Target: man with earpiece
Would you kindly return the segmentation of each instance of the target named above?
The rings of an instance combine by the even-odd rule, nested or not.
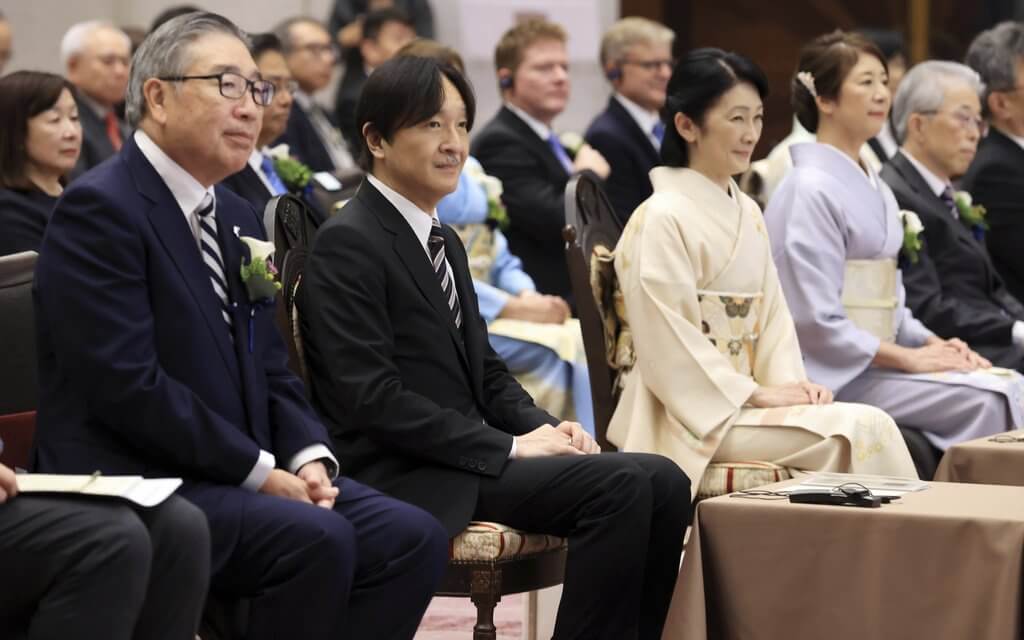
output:
[[[608,160],[611,170],[605,184],[605,189],[623,225],[637,206],[652,194],[652,185],[648,174],[652,168],[661,163],[659,155],[664,126],[659,112],[665,102],[667,85],[672,72],[672,46],[675,35],[672,30],[656,22],[638,17],[629,17],[616,22],[603,37],[600,52],[601,65],[614,91],[605,110],[595,118],[586,132],[585,140]]]
[[[567,106],[570,90],[565,30],[560,26],[542,19],[530,19],[518,24],[503,35],[496,48],[495,65],[504,105],[474,140],[471,151],[489,174],[501,180],[504,187],[502,198],[511,223],[506,232],[510,250],[522,260],[525,270],[535,282],[538,292],[564,297],[573,307],[573,301],[561,234],[565,223],[564,194],[566,183],[573,174],[589,169],[603,179],[608,177],[610,169],[603,156],[586,143],[574,151],[566,148],[552,129],[552,122]]]

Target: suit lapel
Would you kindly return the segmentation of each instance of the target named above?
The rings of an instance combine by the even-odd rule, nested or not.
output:
[[[160,177],[138,149],[130,137],[125,144],[126,161],[140,192],[154,203],[147,215],[167,253],[177,268],[203,316],[208,329],[212,333],[219,352],[237,387],[241,388],[238,363],[220,309],[220,301],[215,293],[203,263],[196,240],[173,196]]]
[[[455,326],[451,311],[444,297],[439,283],[424,249],[409,226],[394,206],[368,182],[364,181],[361,185],[356,197],[362,199],[370,211],[374,212],[394,235],[393,249],[410,274],[418,289],[442,320],[464,363],[468,367],[468,361],[462,334]],[[460,296],[460,302],[466,298]]]
[[[502,107],[498,116],[505,124],[516,133],[519,138],[541,158],[549,174],[562,176],[568,179],[569,175],[565,168],[548,145],[547,141],[541,139],[530,126],[506,107]]]
[[[649,138],[636,121],[614,96],[609,99],[609,105],[608,110],[613,117],[630,137],[636,145],[640,148],[651,163],[656,165],[660,162],[659,154],[659,150],[653,146]]]

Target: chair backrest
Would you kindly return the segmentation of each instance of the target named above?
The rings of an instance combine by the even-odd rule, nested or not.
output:
[[[281,272],[282,289],[277,311],[279,324],[289,350],[289,366],[304,382],[308,395],[310,391],[308,369],[306,365],[300,329],[299,311],[295,302],[304,272],[308,253],[307,248],[294,248],[286,255]]]
[[[5,442],[0,460],[9,466],[28,467],[30,451],[34,434],[35,416],[39,398],[34,317],[31,289],[37,256],[37,252],[25,252],[0,257],[0,354],[0,422],[0,438]]]
[[[605,340],[605,327],[602,309],[599,305],[591,281],[591,261],[595,248],[602,246],[609,250],[613,250],[623,229],[596,175],[587,171],[571,178],[566,187],[565,198],[566,226],[563,233],[568,271],[576,303],[577,315],[581,325],[593,399],[596,438],[603,450],[612,450],[616,448],[606,439],[607,429],[617,402],[615,390],[616,371],[609,365]]]
[[[270,198],[264,210],[264,220],[274,220],[274,228],[275,258],[276,266],[280,270],[287,255],[290,250],[297,247],[308,248],[311,244],[316,230],[319,224],[317,217],[308,205],[302,199],[290,194],[284,194]]]

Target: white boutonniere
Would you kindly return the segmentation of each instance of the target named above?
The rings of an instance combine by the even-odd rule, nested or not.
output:
[[[571,132],[563,132],[559,137],[559,141],[568,152],[570,156],[575,157],[576,155],[585,143],[584,139],[579,133],[569,131]]]
[[[911,263],[916,263],[919,258],[919,253],[922,247],[920,236],[924,229],[922,222],[915,212],[907,210],[901,210],[899,213],[904,232],[903,244],[902,249]]]
[[[487,220],[502,229],[507,229],[509,222],[507,211],[502,201],[503,185],[500,179],[486,174],[481,167],[475,164],[467,164],[465,170],[468,176],[479,184],[485,190],[488,206]]]
[[[981,241],[984,236],[984,232],[988,230],[989,226],[985,218],[987,211],[985,207],[981,205],[973,205],[973,200],[971,194],[966,191],[957,191],[954,195],[954,202],[961,222],[967,226],[977,240]]]
[[[282,286],[278,279],[278,271],[273,262],[275,247],[272,243],[248,236],[239,236],[240,241],[249,249],[249,260],[244,255],[241,260],[240,274],[246,289],[250,304],[248,352],[253,353],[254,343],[254,317],[257,309],[273,306],[275,297]]]

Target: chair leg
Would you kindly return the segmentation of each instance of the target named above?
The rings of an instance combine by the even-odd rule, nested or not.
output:
[[[497,569],[474,571],[471,578],[470,597],[477,610],[477,620],[473,633],[473,640],[497,640],[496,628],[494,624],[494,609],[500,600],[501,586],[501,571]]]

